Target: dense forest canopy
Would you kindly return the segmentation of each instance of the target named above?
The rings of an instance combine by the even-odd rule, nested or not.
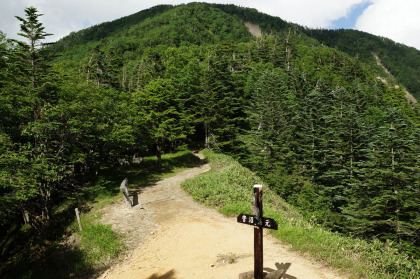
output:
[[[382,63],[391,73],[391,78],[405,86],[411,94],[412,93],[418,100],[420,97],[420,53],[417,49],[400,44],[386,38],[372,35],[364,32],[353,30],[311,30],[305,29],[304,32],[308,35],[316,39],[326,45],[347,53],[354,57],[359,57],[362,61],[373,64],[375,63],[375,56],[379,57]]]
[[[98,169],[119,159],[154,153],[158,155],[191,145],[197,145],[233,155],[264,178],[281,198],[298,207],[304,215],[325,227],[341,233],[368,239],[377,238],[388,242],[415,257],[419,257],[420,203],[419,188],[420,118],[418,105],[406,99],[403,86],[419,98],[420,52],[365,33],[346,30],[309,30],[250,9],[227,5],[193,3],[179,6],[158,6],[115,21],[98,25],[69,35],[53,45],[31,48],[32,44],[41,44],[47,34],[38,19],[40,13],[34,8],[27,8],[27,19],[20,18],[23,38],[20,43],[9,40],[0,33],[0,214],[0,227],[3,232],[9,225],[24,221],[39,231],[47,230],[55,207],[68,198],[76,199],[84,191],[88,191]],[[247,21],[259,26],[263,32],[260,38],[253,37],[245,25]],[[372,52],[379,56],[395,79],[390,78],[373,58]],[[386,84],[378,76],[390,81]]]

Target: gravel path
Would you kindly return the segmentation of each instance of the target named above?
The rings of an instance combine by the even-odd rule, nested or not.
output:
[[[111,205],[103,209],[102,222],[108,224],[112,224],[113,229],[126,235],[125,240],[129,250],[124,260],[105,271],[97,278],[116,279],[136,279],[215,278],[219,279],[238,278],[239,273],[253,271],[253,227],[237,223],[235,218],[227,218],[216,211],[197,203],[181,189],[180,184],[185,180],[195,176],[210,169],[209,165],[205,164],[199,167],[193,168],[180,173],[173,177],[161,181],[139,193],[138,198],[144,209],[137,208],[129,209],[123,201]],[[279,266],[287,272],[280,278],[290,279],[299,278],[322,279],[342,279],[339,275],[330,268],[298,254],[290,251],[276,239],[269,235],[264,235],[264,267],[267,271],[276,270]]]

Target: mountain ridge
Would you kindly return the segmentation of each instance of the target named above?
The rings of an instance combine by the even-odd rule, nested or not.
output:
[[[194,2],[193,3],[177,5],[158,5],[122,18],[96,25],[70,34],[56,43],[55,49],[60,52],[75,46],[90,43],[99,42],[114,35],[126,36],[130,29],[139,24],[144,26],[145,21],[161,16],[169,11],[187,9],[217,9],[233,17],[229,17],[231,22],[236,16],[242,24],[249,23],[259,26],[264,35],[276,35],[285,34],[290,31],[300,34],[330,47],[335,48],[359,59],[363,62],[371,65],[370,68],[381,73],[382,67],[375,68],[376,63],[373,52],[378,56],[395,78],[397,82],[403,85],[416,100],[420,98],[420,52],[414,48],[393,42],[392,40],[355,30],[344,30],[312,29],[287,22],[278,17],[272,16],[259,12],[255,9],[240,7],[230,4],[213,4]],[[216,43],[225,40],[222,35],[219,39],[210,28],[208,33],[199,33],[201,37],[194,38],[187,27],[182,30],[169,30],[163,31],[154,39],[148,39],[150,45],[169,43],[174,46],[180,46],[181,42],[189,44]],[[243,33],[238,32],[232,39],[238,41],[248,41],[250,36]],[[183,22],[190,24],[187,20],[195,18],[192,11],[191,17],[183,17]],[[137,33],[137,40],[143,33],[146,38],[150,36],[148,32]],[[230,31],[242,28],[233,24]],[[176,21],[176,17],[171,16],[171,21]],[[386,74],[382,73],[382,77],[386,79]],[[171,39],[176,37],[178,41]],[[127,42],[128,45],[134,42]],[[173,31],[177,33],[172,35]]]

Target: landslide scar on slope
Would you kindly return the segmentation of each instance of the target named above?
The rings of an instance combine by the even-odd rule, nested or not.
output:
[[[377,65],[379,65],[394,81],[396,80],[394,76],[392,74],[383,64],[378,55],[372,52],[372,53],[376,60]],[[405,97],[409,100],[414,103],[417,103],[417,101],[411,93],[409,93],[407,89],[403,87],[402,89],[405,94]],[[389,87],[391,87],[388,83],[385,78],[379,76],[375,77],[380,80]],[[397,89],[401,86],[398,85],[393,86]]]
[[[252,35],[259,38],[263,36],[262,35],[261,28],[257,25],[250,22],[245,22],[245,25],[248,29]]]

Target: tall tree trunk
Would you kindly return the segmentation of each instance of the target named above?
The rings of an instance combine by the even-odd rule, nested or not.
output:
[[[46,225],[50,219],[50,212],[51,196],[51,192],[49,188],[49,183],[47,182],[43,182],[45,183],[40,183],[41,204],[42,215],[42,221],[43,225]]]
[[[123,91],[127,90],[126,89],[126,65],[123,65],[123,70],[122,81],[121,83]]]
[[[204,124],[205,136],[205,147],[206,149],[210,149],[209,142],[209,124],[207,123]]]
[[[156,153],[157,158],[156,162],[159,168],[160,167],[162,166],[162,161],[161,156],[163,152],[162,144],[162,140],[160,137],[156,139],[156,141],[157,155]]]
[[[391,124],[391,137],[392,135],[391,139],[392,139],[391,145],[392,143],[391,148],[391,166],[392,170],[395,170],[395,154],[394,147],[394,143],[393,138],[394,140],[394,135],[393,130],[394,132],[394,126],[392,121]]]
[[[353,177],[353,167],[354,155],[353,138],[353,128],[351,128],[351,133],[350,150],[350,176]]]
[[[25,225],[30,224],[30,215],[29,213],[26,209],[22,209],[22,213],[24,221],[24,223],[27,224]]]
[[[289,32],[286,38],[285,44],[286,46],[285,50],[286,56],[285,62],[287,67],[287,71],[290,71],[291,52],[291,50],[289,42],[290,37],[291,33],[291,31],[289,27]]]

